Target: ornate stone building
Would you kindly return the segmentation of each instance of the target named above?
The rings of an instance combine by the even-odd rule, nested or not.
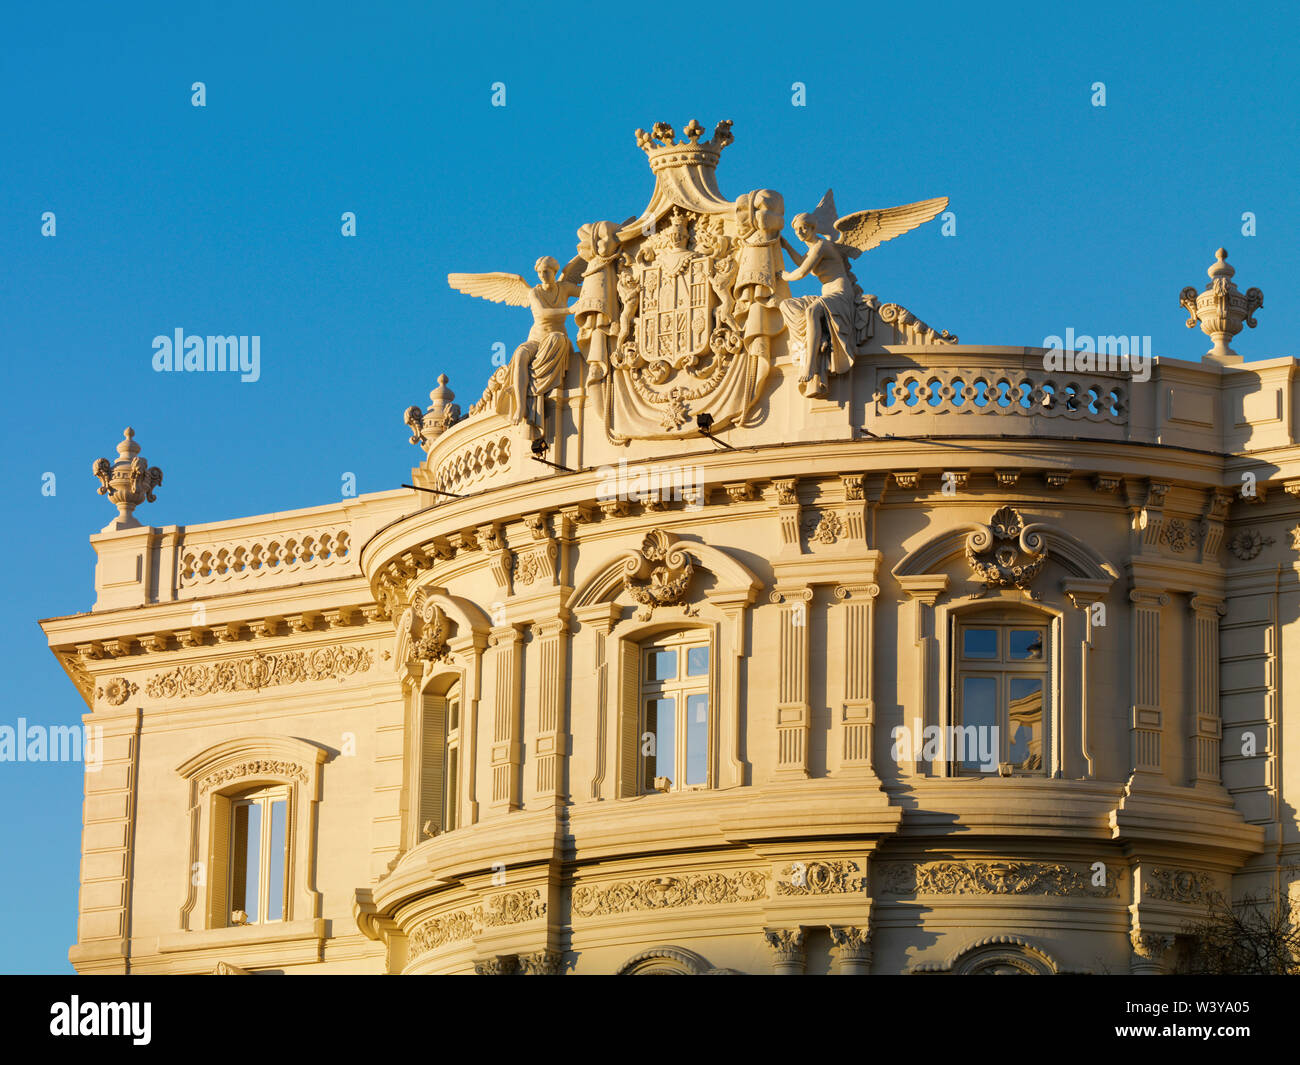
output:
[[[83,972],[778,973],[1160,972],[1175,963],[1179,932],[1215,892],[1289,892],[1297,851],[1297,769],[1285,761],[1285,647],[1299,643],[1300,460],[1294,359],[1242,362],[1228,344],[1262,301],[1237,289],[1222,251],[1205,290],[1181,298],[1215,345],[1202,360],[1151,359],[1109,337],[1081,352],[959,343],[894,302],[864,293],[849,265],[863,252],[941,214],[945,199],[837,217],[832,196],[790,223],[774,190],[724,198],[714,173],[731,131],[638,131],[656,187],[635,221],[582,225],[574,258],[537,260],[537,286],[514,274],[451,275],[454,287],[532,311],[532,331],[462,418],[445,376],[406,420],[424,456],[407,487],[310,509],[194,526],[143,526],[133,512],[162,482],[127,431],[116,462],[94,467],[119,516],[98,536],[94,609],[43,623],[51,647],[104,732],[103,769],[87,774],[76,967]]]

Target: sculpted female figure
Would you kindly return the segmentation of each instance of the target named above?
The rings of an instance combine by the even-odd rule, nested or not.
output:
[[[735,319],[744,322],[744,341],[751,358],[749,396],[754,398],[759,392],[771,366],[771,339],[786,328],[776,301],[776,288],[783,264],[780,234],[784,224],[784,203],[780,194],[772,190],[757,190],[737,198],[734,209],[738,232],[737,266],[733,290],[735,297],[732,313]]]
[[[578,232],[578,256],[586,261],[579,297],[572,309],[579,328],[577,343],[586,352],[589,384],[602,380],[606,375],[609,354],[618,330],[617,265],[619,254],[617,227],[611,222],[604,221],[582,226]]]
[[[806,245],[807,253],[796,270],[781,274],[788,283],[813,274],[822,284],[821,294],[786,299],[780,304],[780,311],[790,332],[792,350],[801,365],[800,390],[805,396],[822,397],[828,395],[828,377],[848,372],[860,347],[868,339],[870,323],[861,291],[849,267],[847,254],[835,241],[818,237],[815,219],[810,214],[799,214],[791,221],[795,233]]]
[[[517,347],[505,371],[505,381],[495,400],[496,411],[516,424],[527,419],[539,433],[544,431],[544,399],[563,382],[572,348],[566,329],[566,316],[572,312],[566,301],[581,291],[573,279],[578,267],[572,262],[563,277],[559,277],[559,264],[553,257],[545,256],[537,260],[535,267],[540,283],[530,287],[522,276],[508,273],[470,274],[450,274],[447,279],[452,287],[468,294],[516,306],[528,306],[532,312],[533,322],[525,342]]]

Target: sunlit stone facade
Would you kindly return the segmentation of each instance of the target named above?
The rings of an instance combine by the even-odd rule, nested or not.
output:
[[[575,261],[539,260],[537,287],[512,274],[452,275],[457,289],[533,309],[533,332],[463,418],[444,379],[406,419],[425,456],[405,488],[311,509],[197,526],[142,526],[132,512],[159,483],[125,440],[117,463],[96,466],[119,517],[98,535],[94,609],[43,623],[52,648],[104,731],[103,769],[87,774],[76,967],[85,972],[742,973],[1162,972],[1176,963],[1179,931],[1213,892],[1287,892],[1298,848],[1295,768],[1282,757],[1292,682],[1282,664],[1299,642],[1300,461],[1294,360],[1242,363],[1227,344],[1259,303],[1233,286],[1222,255],[1189,308],[1216,345],[1203,360],[1064,368],[1044,349],[963,344],[858,288],[849,261],[942,211],[942,200],[836,218],[830,199],[792,226],[809,250],[781,249],[785,204],[771,189],[722,198],[714,170],[732,135],[724,122],[706,143],[698,126],[637,135],[657,180],[650,204],[634,223],[583,226]]]

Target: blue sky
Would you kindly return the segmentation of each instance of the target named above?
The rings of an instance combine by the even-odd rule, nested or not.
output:
[[[348,471],[362,493],[397,487],[419,456],[400,418],[446,371],[463,407],[474,401],[491,371],[492,344],[515,345],[528,327],[527,313],[471,300],[446,288],[447,271],[529,270],[538,255],[571,256],[579,223],[638,214],[653,186],[634,128],[733,118],[735,139],[718,172],[726,196],[765,186],[784,193],[788,216],[812,208],[829,185],[842,212],[948,194],[958,233],[945,239],[936,222],[859,260],[862,287],[975,344],[1039,344],[1052,333],[1150,335],[1155,354],[1197,359],[1209,344],[1176,303],[1183,285],[1203,286],[1216,247],[1226,245],[1240,285],[1262,287],[1266,306],[1235,347],[1252,358],[1293,354],[1300,317],[1300,224],[1296,8],[1210,4],[942,5],[479,4],[453,11],[418,3],[11,4],[0,44],[0,351],[4,361],[10,568],[0,649],[11,696],[0,722],[78,723],[84,706],[48,651],[35,619],[87,610],[93,600],[91,535],[112,516],[89,471],[132,423],[148,460],[166,471],[162,490],[139,514],[154,525],[197,523],[335,501]],[[63,972],[75,934],[81,794],[80,766],[0,764],[0,971]],[[261,380],[153,372],[151,339],[176,330],[261,336]],[[356,212],[357,236],[340,235],[342,212]],[[206,83],[206,107],[191,106],[193,82]],[[1093,83],[1106,83],[1106,107],[1092,107]],[[45,211],[56,213],[56,236],[40,234]],[[1257,235],[1241,235],[1243,212],[1255,213]],[[506,107],[490,106],[495,82],[505,83]],[[792,106],[793,83],[806,85],[806,107]],[[42,495],[42,475],[53,472],[57,494]]]

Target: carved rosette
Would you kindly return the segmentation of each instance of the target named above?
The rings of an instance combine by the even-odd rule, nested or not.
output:
[[[138,685],[120,676],[113,676],[105,679],[102,685],[96,688],[96,697],[105,699],[112,706],[119,706],[138,691]]]
[[[1014,507],[1004,506],[993,515],[988,525],[981,526],[969,535],[966,542],[966,557],[975,578],[983,582],[985,595],[994,587],[1015,586],[1035,600],[1040,596],[1028,587],[1042,570],[1047,558],[1048,550],[1045,536],[1035,527],[1026,525]]]
[[[642,608],[637,615],[644,621],[651,616],[655,607],[670,606],[687,606],[687,613],[692,613],[688,606],[688,589],[695,570],[691,558],[678,543],[677,538],[664,530],[656,529],[647,534],[639,551],[628,558],[624,566],[623,583],[628,593]]]

